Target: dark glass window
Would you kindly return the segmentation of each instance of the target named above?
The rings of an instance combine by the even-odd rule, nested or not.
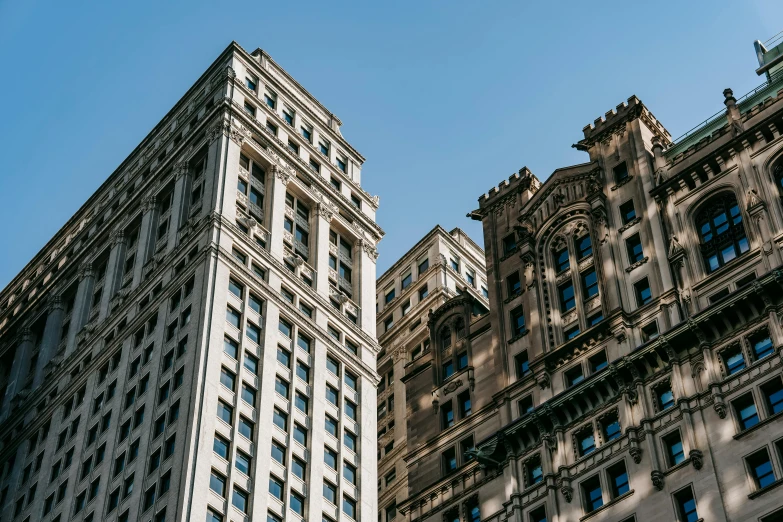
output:
[[[576,240],[577,252],[577,259],[582,259],[592,254],[592,244],[590,235],[589,234]]]
[[[520,293],[522,289],[521,284],[521,280],[518,272],[514,272],[508,276],[506,280],[508,293],[509,297],[516,295]]]
[[[620,212],[621,218],[623,225],[624,225],[636,219],[636,212],[634,206],[633,200],[629,200],[620,206]]]
[[[648,279],[646,277],[633,285],[634,287],[637,303],[638,306],[642,306],[650,302],[652,298],[651,290]]]
[[[677,465],[685,459],[683,445],[679,431],[674,431],[674,432],[664,437],[663,440],[666,451],[667,464],[670,467]]]
[[[527,351],[523,351],[514,356],[515,367],[516,369],[517,377],[520,378],[530,373],[529,362]]]
[[[776,481],[776,479],[770,458],[766,449],[762,449],[747,458],[747,462],[757,488],[760,489],[770,485]]]
[[[594,476],[582,482],[582,492],[585,512],[589,513],[601,507],[603,504],[602,492],[599,478],[598,476]]]
[[[688,487],[674,494],[681,522],[697,522],[699,518],[696,507],[696,502],[690,487]]]
[[[512,336],[518,336],[525,332],[525,319],[523,307],[519,307],[511,312],[511,316]]]
[[[587,429],[589,430],[584,430],[577,435],[578,449],[579,455],[583,456],[587,455],[591,453],[596,449],[595,442],[595,438],[594,434],[591,429]]]
[[[768,333],[762,331],[762,333],[755,335],[750,338],[750,342],[753,347],[755,358],[758,360],[774,353],[775,349],[771,339]]]
[[[628,476],[624,462],[620,462],[614,465],[607,470],[608,476],[609,478],[612,497],[615,498],[626,493],[630,490]]]
[[[581,277],[584,294],[584,299],[586,300],[596,295],[598,295],[599,291],[596,272],[595,273],[595,269],[591,269],[588,271],[583,273]]]
[[[583,381],[584,377],[581,365],[578,365],[565,372],[566,386],[571,387]]]
[[[751,394],[749,393],[736,400],[733,404],[740,425],[743,431],[744,430],[756,425],[759,421],[758,415],[755,403]]]
[[[760,387],[767,405],[769,415],[773,415],[778,413],[783,412],[783,385],[781,382],[780,378],[776,378]]]
[[[724,350],[721,356],[725,365],[727,374],[731,375],[745,369],[745,360],[740,345],[735,346]]]
[[[741,212],[733,194],[726,194],[712,200],[701,210],[696,219],[696,226],[699,234],[701,250],[707,272],[711,272],[736,258],[749,250],[749,243],[745,234]]]
[[[511,234],[503,238],[503,247],[504,255],[507,255],[513,252],[516,248],[516,239],[515,234]]]
[[[575,307],[575,298],[573,284],[567,283],[558,287],[560,302],[560,307],[562,312],[569,311]]]
[[[644,257],[643,249],[641,240],[639,234],[635,234],[626,240],[626,249],[628,256],[629,264],[633,265],[635,263],[641,261]]]
[[[561,272],[569,268],[570,264],[568,251],[566,247],[554,253],[555,268],[557,272]]]

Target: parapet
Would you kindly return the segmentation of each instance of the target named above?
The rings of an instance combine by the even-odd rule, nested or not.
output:
[[[640,117],[653,133],[659,136],[663,144],[667,146],[672,143],[671,135],[646,107],[638,97],[632,95],[627,101],[617,105],[615,109],[607,111],[604,116],[595,119],[593,123],[585,126],[583,130],[584,139],[579,141],[574,147],[580,150],[587,150],[596,142],[601,140],[607,133],[611,133],[620,125]]]
[[[500,196],[519,190],[528,190],[534,193],[540,188],[541,184],[540,180],[525,166],[521,168],[518,172],[512,175],[506,180],[502,181],[499,185],[490,189],[487,194],[482,194],[478,199],[479,203],[481,207]]]

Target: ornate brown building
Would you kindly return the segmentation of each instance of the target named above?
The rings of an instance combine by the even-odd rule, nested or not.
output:
[[[783,519],[783,402],[782,358],[783,280],[783,75],[768,63],[762,46],[759,74],[768,73],[767,82],[739,100],[724,90],[724,110],[676,141],[635,95],[583,129],[584,138],[573,146],[589,155],[586,163],[558,169],[542,184],[526,167],[479,199],[479,208],[468,215],[483,224],[490,312],[473,316],[469,295],[454,296],[429,316],[430,349],[405,365],[408,422],[407,445],[408,497],[396,507],[406,520],[419,522],[668,521],[770,521]],[[452,353],[464,351],[469,359],[459,372],[448,371]]]

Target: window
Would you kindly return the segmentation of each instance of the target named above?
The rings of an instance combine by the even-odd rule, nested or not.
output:
[[[514,272],[508,276],[507,275],[506,282],[509,297],[516,295],[521,293],[522,289],[520,277],[518,272]]]
[[[615,184],[619,184],[625,180],[630,176],[628,171],[627,164],[623,162],[613,168],[613,175]]]
[[[581,365],[578,365],[565,372],[566,387],[569,388],[583,381],[584,377]]]
[[[699,520],[699,516],[697,512],[696,503],[691,487],[690,486],[674,494],[675,501],[679,517],[681,522],[695,522]]]
[[[240,328],[241,317],[240,313],[232,308],[227,306],[226,318],[229,323],[236,328]]]
[[[230,443],[222,437],[218,435],[215,435],[213,445],[213,451],[224,459],[228,460]]]
[[[641,330],[642,336],[642,341],[645,342],[651,341],[659,336],[659,333],[656,320],[644,326]]]
[[[556,251],[554,255],[555,268],[557,273],[567,270],[570,266],[569,254],[567,248],[563,248],[563,249]]]
[[[411,285],[412,279],[412,275],[410,272],[402,278],[401,283],[401,288],[404,289]]]
[[[766,448],[758,451],[746,459],[747,464],[757,489],[761,489],[774,483],[776,479],[770,458]]]
[[[729,348],[728,348],[721,353],[721,357],[725,366],[727,375],[731,375],[745,369],[745,360],[742,351],[741,346],[738,344]]]
[[[244,109],[248,114],[254,118],[255,118],[256,112],[256,108],[248,102],[244,102]]]
[[[759,421],[758,415],[755,403],[751,394],[749,393],[732,402],[739,423],[742,430],[745,430],[756,425]]]
[[[307,442],[307,429],[303,427],[299,424],[295,422],[294,427],[293,437],[295,441],[304,446],[306,446]]]
[[[601,420],[601,428],[603,433],[604,441],[607,442],[611,441],[620,437],[622,433],[621,430],[621,426],[618,417],[616,413],[612,413]]]
[[[677,465],[685,459],[684,451],[681,436],[679,430],[676,430],[670,434],[663,437],[663,442],[665,450],[667,465],[670,467]]]
[[[225,493],[226,479],[220,474],[213,470],[211,474],[210,481],[210,489],[225,499]]]
[[[655,388],[656,404],[660,412],[674,406],[675,402],[672,390],[669,383],[663,383]]]
[[[517,246],[515,234],[511,233],[503,238],[503,251],[504,255],[508,255],[515,251]]]
[[[576,435],[577,439],[578,448],[578,452],[580,457],[587,455],[591,453],[596,449],[595,442],[595,437],[591,426],[586,429],[584,429]]]
[[[539,457],[535,457],[529,461],[525,464],[525,479],[526,481],[525,486],[528,487],[543,481],[543,471],[540,459]]]
[[[521,378],[526,375],[530,374],[529,361],[527,351],[522,351],[514,356],[514,361],[516,370],[517,378]]]
[[[428,258],[426,258],[418,262],[418,275],[421,275],[429,269],[429,265]]]
[[[582,259],[592,254],[592,246],[591,239],[589,234],[576,240],[577,254],[577,259]]]
[[[774,415],[783,411],[783,385],[780,378],[776,378],[760,387],[765,400],[769,416]]]
[[[462,351],[464,352],[460,352],[457,356],[457,370],[462,370],[468,367],[468,356],[466,351]]]
[[[652,296],[650,287],[648,279],[646,277],[634,284],[634,288],[636,297],[637,305],[642,306],[648,303],[652,300]]]
[[[525,331],[525,319],[523,307],[519,307],[511,311],[512,337],[516,337],[522,335]]]
[[[622,224],[625,225],[637,218],[636,217],[636,212],[634,206],[633,200],[630,200],[619,206]]]
[[[337,501],[337,487],[333,485],[327,481],[323,481],[323,495],[325,499],[331,503],[336,505]]]
[[[327,447],[324,447],[324,462],[331,468],[337,470],[337,455],[334,451]]]
[[[564,336],[566,340],[570,340],[574,338],[580,334],[581,332],[579,327],[578,324],[577,325],[570,328],[564,331]]]
[[[521,416],[531,411],[533,411],[534,407],[532,396],[529,395],[524,397],[518,401],[518,405],[519,415]]]
[[[575,307],[575,298],[573,284],[571,283],[566,283],[558,288],[559,297],[560,301],[560,306],[561,312],[567,312]]]
[[[768,332],[761,332],[750,337],[749,341],[753,348],[754,356],[756,360],[759,360],[774,353],[775,349]]]
[[[272,475],[270,475],[269,484],[269,492],[276,498],[281,501],[283,501],[284,496],[284,486],[283,482]]]
[[[332,385],[326,384],[326,391],[325,395],[327,400],[333,405],[338,406],[338,394],[339,394],[338,390],[331,386]]]
[[[455,373],[453,360],[449,360],[442,365],[443,380],[445,380],[449,378]]]
[[[591,373],[597,372],[607,367],[608,363],[606,352],[602,350],[598,353],[592,356],[588,359],[588,363],[590,368]]]
[[[632,265],[644,259],[644,255],[643,251],[642,244],[639,234],[635,234],[626,240],[626,249],[628,257],[629,264]]]
[[[445,474],[451,473],[457,469],[457,461],[456,452],[453,447],[445,451],[442,455],[443,469]]]
[[[296,375],[302,380],[307,383],[309,383],[309,376],[310,368],[301,361],[297,359],[296,370]]]
[[[590,269],[589,271],[582,273],[581,278],[582,282],[582,286],[584,294],[584,299],[587,300],[597,295],[598,295],[599,291],[597,277],[595,269]]]
[[[325,429],[331,436],[338,437],[338,422],[327,414],[325,417]]]
[[[236,379],[235,374],[224,367],[222,367],[221,370],[220,380],[221,384],[232,391],[235,391]]]
[[[350,450],[354,452],[356,451],[358,447],[356,435],[346,430],[344,433],[343,442],[346,447]],[[388,449],[388,444],[387,447]]]
[[[583,500],[584,512],[589,513],[601,507],[603,504],[602,492],[599,477],[596,475],[584,481],[581,485]]]
[[[623,461],[622,461],[608,468],[607,473],[610,484],[610,489],[612,498],[616,498],[626,493],[630,490],[629,484],[629,480],[625,465]]]
[[[248,505],[248,494],[245,492],[235,487],[234,486],[232,497],[232,505],[244,513],[247,513]]]
[[[356,519],[356,501],[349,497],[345,496],[343,498],[343,512],[352,519]]]
[[[696,224],[700,238],[702,256],[708,273],[713,271],[736,258],[749,250],[749,243],[745,234],[741,213],[735,197],[731,194],[725,194],[715,198],[706,204],[705,208],[697,215]]]
[[[294,456],[292,459],[292,470],[293,474],[302,480],[305,480],[306,470],[306,463],[300,459]]]
[[[441,411],[441,425],[442,429],[447,429],[453,426],[455,421],[452,401],[447,401],[449,402],[443,404],[440,409]]]
[[[289,383],[281,378],[282,377],[277,376],[275,380],[275,390],[278,394],[287,399],[289,395],[290,387]]]
[[[450,258],[450,266],[452,270],[459,273],[460,271],[459,260],[455,260],[454,258]]]
[[[222,401],[218,401],[217,413],[218,417],[225,422],[230,425],[232,425],[233,408]]]
[[[546,511],[545,506],[542,505],[530,512],[529,517],[529,522],[547,522]]]

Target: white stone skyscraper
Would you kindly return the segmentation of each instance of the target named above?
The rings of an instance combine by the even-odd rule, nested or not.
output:
[[[260,49],[250,54],[233,42],[102,186],[0,294],[0,464],[0,520],[37,521],[331,521],[374,520],[377,515],[376,452],[376,245],[384,233],[374,222],[379,200],[360,188],[362,157],[340,134],[340,121]]]

